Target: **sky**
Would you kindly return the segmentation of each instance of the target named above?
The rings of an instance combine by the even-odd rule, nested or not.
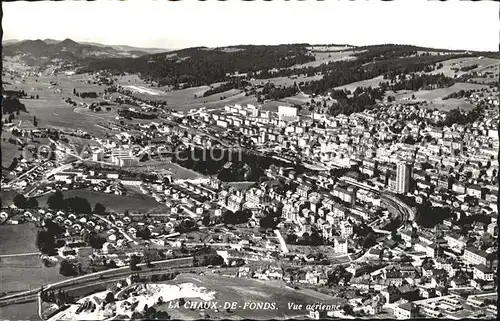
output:
[[[205,1],[187,0],[178,1],[156,0],[100,0],[95,2],[77,1],[51,1],[29,2],[20,1],[3,3],[3,39],[52,39],[61,40],[68,38],[78,41],[96,42],[111,45],[123,45],[175,49],[198,46],[217,47],[232,45],[251,44],[269,45],[291,43],[368,45],[389,43],[414,45],[437,48],[485,51],[498,51],[500,26],[499,17],[500,3],[492,1],[480,1],[476,2],[455,0],[442,1],[412,0],[400,0],[388,2],[360,0],[356,1],[336,0],[316,1],[312,0],[302,1],[295,0],[253,1],[232,0],[224,1],[209,0]]]

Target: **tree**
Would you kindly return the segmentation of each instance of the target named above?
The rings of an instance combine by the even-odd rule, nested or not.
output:
[[[39,230],[37,233],[36,240],[35,242],[37,247],[40,251],[41,253],[45,254],[52,255],[56,253],[55,246],[55,239],[54,234],[53,234],[48,231],[43,230]]]
[[[60,268],[59,273],[64,276],[76,276],[77,274],[77,272],[74,266],[67,260],[62,260],[60,264]]]
[[[115,301],[115,298],[112,292],[108,292],[105,298],[105,304],[111,303]]]
[[[347,304],[346,304],[343,306],[343,310],[346,315],[352,315],[353,313],[353,309],[351,305]]]
[[[293,234],[288,234],[287,236],[286,243],[289,244],[295,244],[297,241],[297,235]]]
[[[72,211],[76,213],[90,213],[92,212],[90,204],[87,199],[80,197],[73,197],[65,200],[67,204],[68,210]]]
[[[36,198],[31,198],[27,199],[27,200],[26,204],[28,208],[37,208],[39,204]]]
[[[374,233],[370,232],[365,238],[363,242],[363,248],[369,248],[375,245],[376,243],[376,236]]]
[[[141,269],[136,265],[139,263],[139,258],[135,255],[133,255],[130,259],[130,263],[129,263],[131,271],[136,271]]]
[[[59,210],[63,210],[67,209],[67,205],[64,199],[62,192],[58,190],[52,195],[48,198],[47,203],[47,204],[50,209]]]
[[[105,206],[100,203],[96,203],[94,207],[93,213],[94,212],[96,214],[104,214],[106,209]]]
[[[149,239],[151,236],[151,232],[148,227],[144,227],[139,229],[136,231],[136,237],[140,237],[145,240]]]
[[[211,217],[207,215],[203,217],[202,220],[202,224],[205,226],[209,226],[211,221],[210,218]]]
[[[14,197],[13,201],[14,205],[19,208],[25,208],[27,204],[27,200],[25,196],[22,194],[18,194]]]
[[[9,167],[9,170],[13,170],[18,166],[18,162],[19,162],[17,157],[14,157]]]

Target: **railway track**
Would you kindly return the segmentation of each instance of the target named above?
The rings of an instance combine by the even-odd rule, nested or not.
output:
[[[193,257],[183,258],[151,262],[153,266],[152,268],[148,268],[146,263],[142,263],[137,265],[142,270],[135,271],[131,271],[129,267],[125,267],[93,273],[66,280],[31,290],[0,297],[0,306],[29,302],[35,300],[38,294],[41,290],[60,290],[77,287],[83,287],[92,286],[94,283],[99,284],[99,283],[117,281],[125,278],[131,275],[138,275],[142,276],[153,275],[163,271],[193,269]]]

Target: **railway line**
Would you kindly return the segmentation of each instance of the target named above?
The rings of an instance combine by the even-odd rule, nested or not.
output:
[[[138,275],[143,276],[152,275],[162,271],[167,272],[172,269],[179,270],[193,269],[193,257],[187,257],[185,258],[181,258],[166,260],[151,262],[153,265],[150,269],[145,262],[137,265],[142,270],[132,271],[128,266],[89,274],[62,281],[37,288],[27,291],[0,297],[0,307],[7,305],[28,302],[35,300],[41,291],[70,289],[76,287],[80,288],[94,285],[99,283],[117,281],[132,275]]]

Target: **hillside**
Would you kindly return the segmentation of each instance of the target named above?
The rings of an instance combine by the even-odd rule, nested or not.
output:
[[[27,65],[40,67],[56,61],[73,62],[77,62],[83,59],[92,58],[132,57],[137,57],[151,53],[151,51],[143,50],[133,47],[113,46],[115,47],[96,44],[79,43],[69,39],[61,41],[50,39],[40,40],[36,40],[12,41],[3,43],[3,57],[18,58]]]
[[[87,61],[80,72],[90,72],[100,70],[108,70],[116,74],[130,73],[139,74],[147,81],[155,81],[160,86],[168,85],[179,88],[208,85],[218,82],[226,81],[236,77],[267,79],[279,77],[296,77],[302,75],[309,77],[319,75],[323,77],[310,82],[304,89],[311,93],[324,93],[333,88],[355,82],[371,79],[382,75],[391,76],[403,73],[427,71],[439,62],[454,58],[478,56],[492,56],[496,53],[474,53],[441,49],[435,49],[404,45],[379,45],[359,47],[347,46],[342,48],[330,47],[319,47],[306,44],[292,44],[273,46],[237,46],[218,48],[208,48],[202,47],[186,49],[159,54],[147,55],[136,58],[116,58]]]

